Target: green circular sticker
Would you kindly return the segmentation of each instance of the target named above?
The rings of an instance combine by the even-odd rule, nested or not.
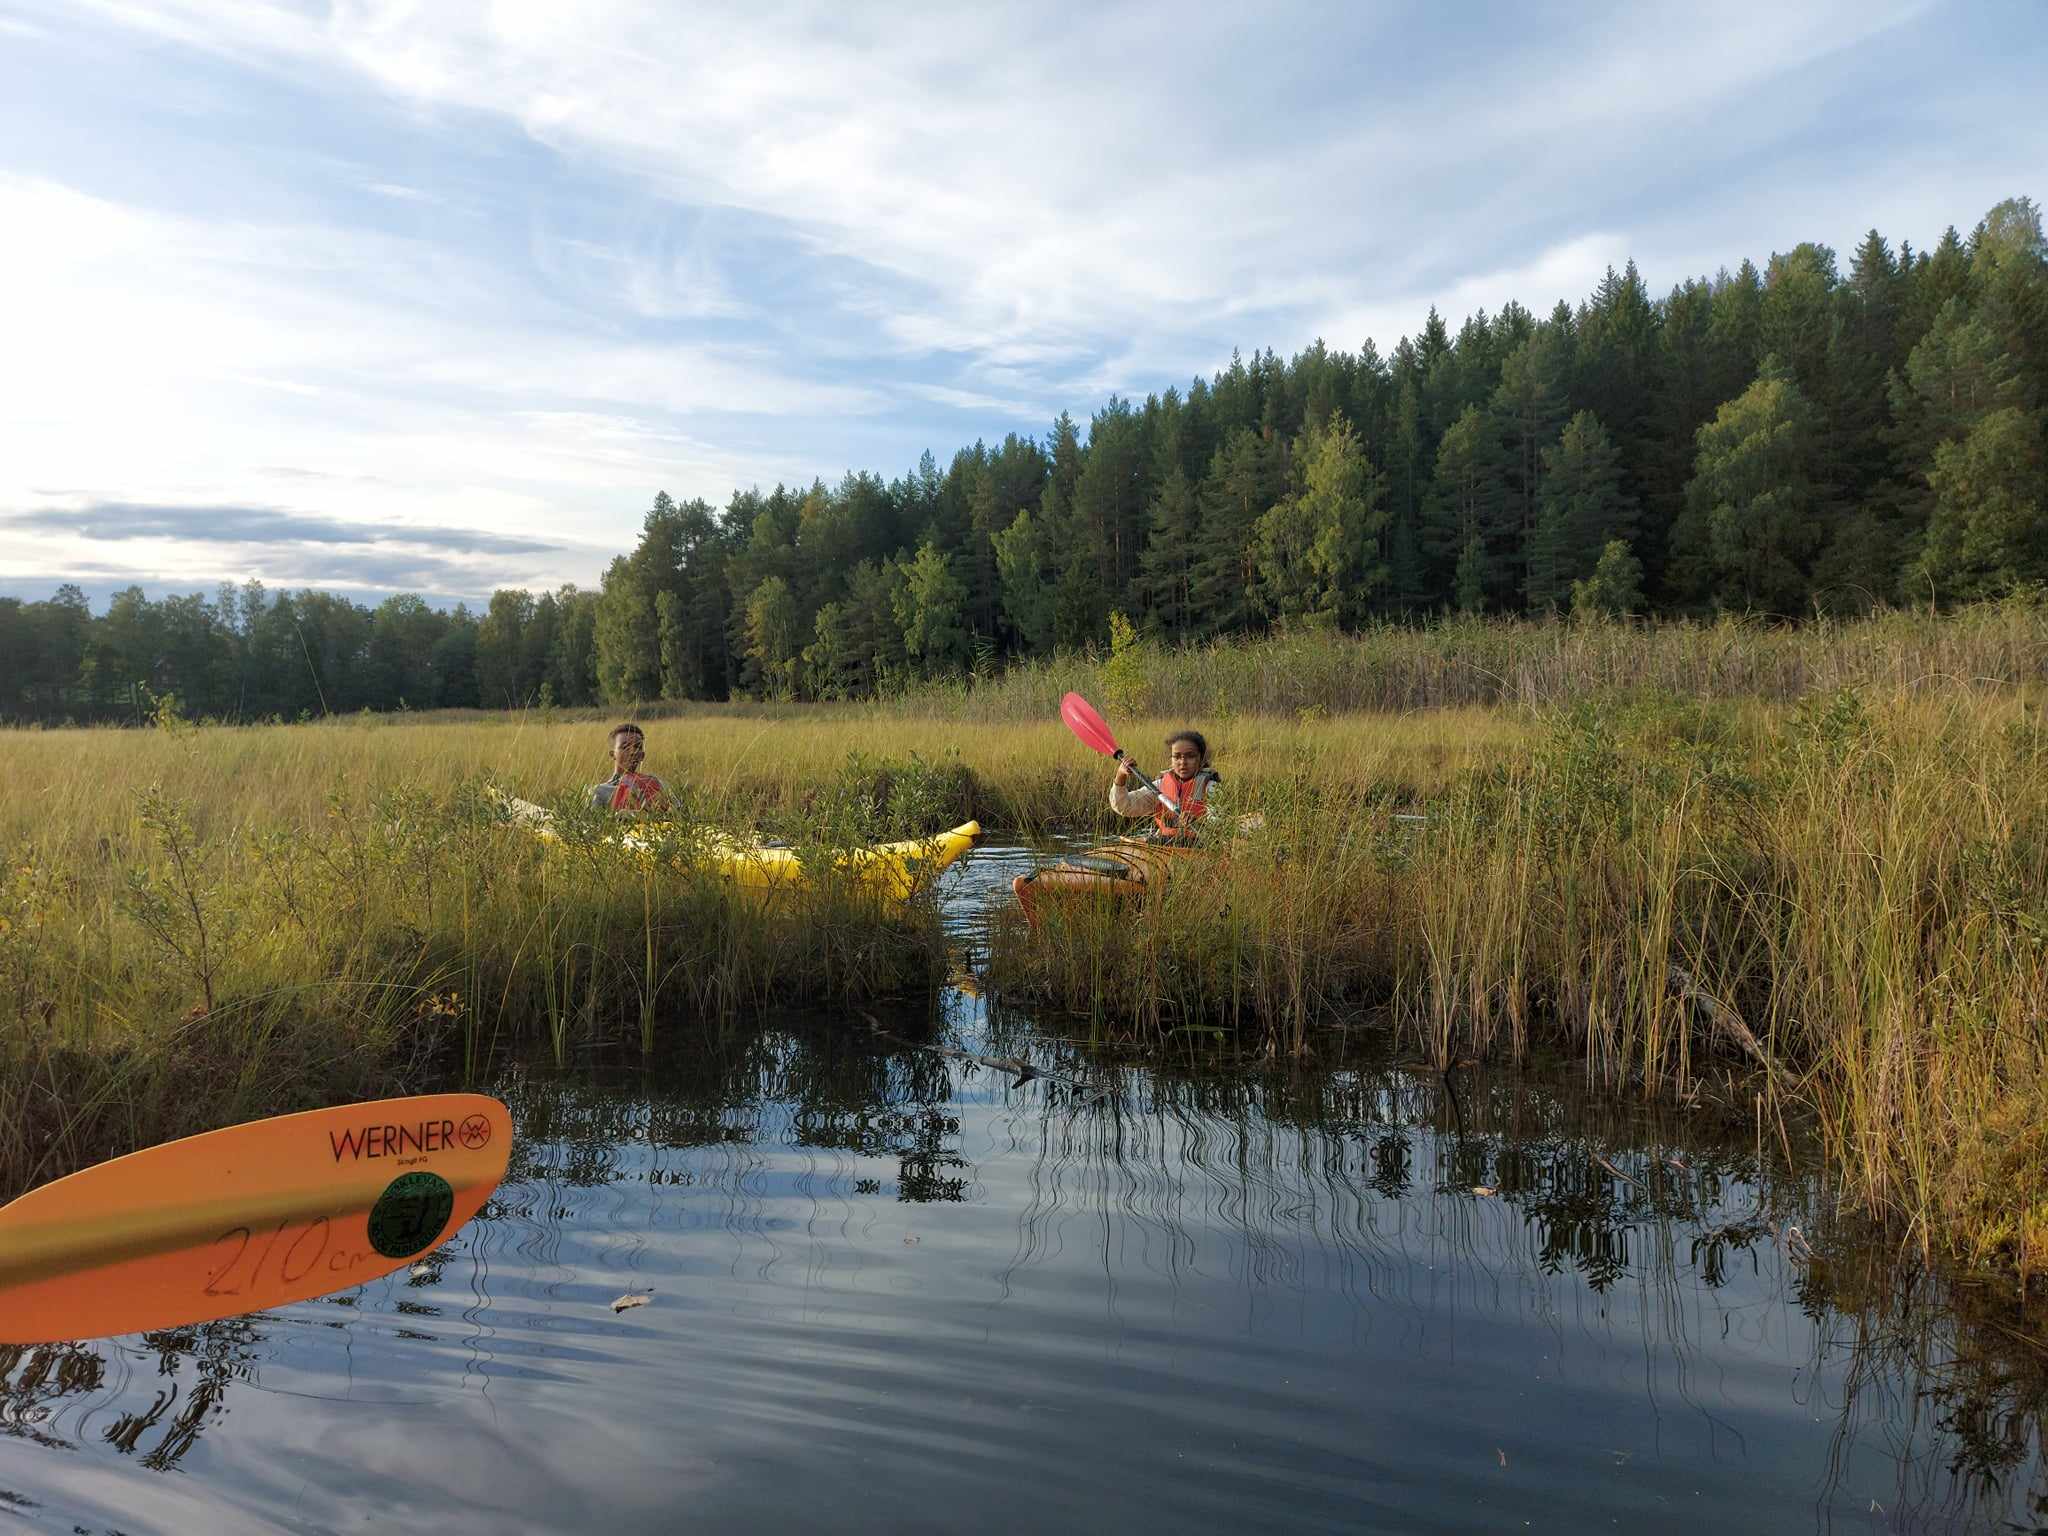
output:
[[[451,1185],[436,1173],[412,1172],[397,1177],[382,1193],[368,1217],[368,1237],[379,1255],[393,1259],[407,1258],[431,1246],[451,1219],[455,1195]]]

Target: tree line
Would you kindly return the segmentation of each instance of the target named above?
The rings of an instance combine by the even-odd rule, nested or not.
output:
[[[36,605],[0,600],[1,714],[39,719],[120,717],[149,690],[204,712],[244,718],[351,709],[768,697],[848,699],[1106,639],[1114,616],[1170,641],[1469,613],[1694,614],[1731,610],[1799,618],[1903,602],[1958,603],[2048,581],[2048,244],[2033,200],[2016,197],[1921,252],[1870,231],[1843,268],[1832,248],[1813,243],[1651,296],[1633,262],[1542,318],[1514,302],[1451,327],[1436,311],[1388,354],[1311,346],[1285,362],[1268,349],[1138,404],[1113,396],[1082,426],[1063,412],[1047,434],[961,448],[943,471],[930,453],[899,479],[851,471],[837,483],[736,492],[725,508],[655,496],[636,549],[613,560],[599,590],[497,591],[482,615],[398,596],[372,610],[320,592],[268,595],[257,585],[153,603],[131,589],[95,618],[73,588]]]

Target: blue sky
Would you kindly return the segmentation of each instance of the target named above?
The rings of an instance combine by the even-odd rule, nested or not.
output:
[[[646,0],[350,0],[333,4],[158,0],[0,1],[0,593],[45,597],[57,581],[191,591],[224,579],[474,598],[502,585],[593,584],[659,489],[723,505],[734,488],[872,468],[888,477],[961,446],[1210,373],[1236,348],[1391,345],[1435,304],[1451,319],[1514,298],[1541,312],[1633,255],[1654,289],[1813,238],[1847,252],[1868,226],[1922,246],[2009,195],[2048,196],[2047,5],[1868,0],[1783,5],[863,6]]]

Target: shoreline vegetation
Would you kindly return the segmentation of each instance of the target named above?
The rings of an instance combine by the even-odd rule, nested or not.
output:
[[[2036,202],[2018,195],[1917,251],[1872,229],[1846,257],[1814,241],[1655,293],[1631,260],[1582,298],[1539,312],[1514,299],[1453,321],[1437,312],[1386,352],[1312,344],[1285,361],[1269,348],[1155,394],[1056,416],[1042,437],[1006,432],[888,478],[871,468],[732,493],[724,506],[655,494],[634,547],[610,560],[598,588],[502,589],[445,610],[403,591],[372,608],[332,592],[224,585],[215,594],[117,591],[100,614],[72,582],[40,601],[0,600],[0,721],[143,723],[153,693],[177,696],[193,714],[243,721],[374,711],[766,698],[811,702],[892,698],[924,681],[945,688],[1136,634],[1167,642],[1252,640],[1306,624],[1353,631],[1441,614],[1683,617],[1733,612],[1828,620],[1929,603],[1945,609],[2048,584],[2048,240]],[[53,527],[105,518],[90,508],[43,514]],[[1332,711],[1371,704],[1307,695]]]
[[[657,1053],[775,1003],[929,995],[950,963],[934,911],[885,920],[832,882],[770,913],[735,899],[687,860],[692,828],[767,829],[828,868],[828,850],[980,820],[1000,834],[1109,830],[1101,766],[1051,718],[1060,691],[1088,691],[1142,753],[1170,726],[1200,723],[1219,746],[1231,813],[1259,811],[1264,825],[1213,855],[1217,877],[1172,885],[1144,928],[1084,912],[1034,942],[1016,922],[995,925],[984,985],[1056,1015],[1082,1014],[1097,1039],[1312,1057],[1329,1026],[1383,1028],[1435,1065],[1569,1052],[1598,1089],[1742,1113],[1766,1144],[1810,1127],[1845,1212],[1888,1226],[1909,1249],[2037,1282],[2048,1269],[2048,738],[2036,691],[2048,659],[2048,611],[2018,598],[1945,616],[1900,612],[1809,626],[1452,620],[1423,630],[1315,631],[1174,651],[1128,633],[1107,649],[912,690],[884,704],[699,706],[647,712],[651,768],[684,788],[673,864],[636,866],[601,846],[604,820],[575,806],[577,786],[600,775],[601,715],[545,710],[474,716],[347,716],[286,728],[194,723],[160,700],[152,727],[0,732],[0,1185],[12,1191],[102,1156],[216,1124],[479,1070],[490,1054],[543,1045],[563,1063],[600,1042]],[[499,820],[491,786],[546,801],[562,815],[563,846],[549,848]]]

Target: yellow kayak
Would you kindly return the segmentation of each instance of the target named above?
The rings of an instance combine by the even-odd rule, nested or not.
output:
[[[982,837],[979,822],[971,821],[933,836],[846,850],[835,856],[834,867],[846,873],[855,889],[895,905],[905,902],[966,853]],[[712,832],[692,841],[692,849],[740,890],[763,893],[807,888],[812,882],[797,850],[788,846]],[[559,841],[551,813],[541,806],[510,796],[497,796],[510,819],[523,823],[545,841]],[[649,858],[658,850],[660,839],[648,829],[629,825],[607,839],[623,850]]]

